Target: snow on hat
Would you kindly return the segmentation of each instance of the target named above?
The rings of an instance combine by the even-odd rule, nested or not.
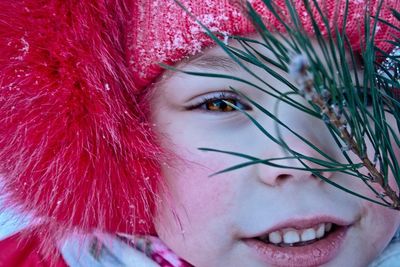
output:
[[[213,44],[212,40],[205,34],[203,28],[191,18],[189,14],[172,0],[164,1],[137,0],[133,7],[133,18],[128,26],[136,31],[131,31],[128,37],[128,43],[129,61],[138,87],[145,87],[164,70],[159,66],[160,62],[172,64],[187,56],[194,55],[204,48]],[[331,34],[334,35],[335,26],[341,29],[345,23],[345,31],[354,50],[360,50],[365,37],[364,16],[368,10],[370,16],[375,16],[379,8],[380,17],[399,28],[400,23],[392,13],[391,9],[400,10],[400,1],[394,0],[385,0],[380,8],[381,0],[317,0],[318,4],[328,21]],[[180,0],[187,10],[212,31],[224,34],[248,34],[255,31],[245,12],[241,12],[244,0],[224,0],[218,1],[208,0],[202,1]],[[383,23],[378,23],[375,39],[376,45],[388,53],[394,47],[386,40],[400,35],[399,31]],[[274,14],[267,9],[261,0],[251,0],[252,6],[262,17],[267,27],[283,31],[284,28]],[[306,33],[313,35],[313,29],[312,22],[303,1],[292,1],[295,9],[298,13],[302,24]],[[313,0],[310,0],[310,5],[314,16],[323,34],[327,36],[328,32]],[[290,14],[286,6],[286,1],[272,1],[282,18],[289,18]],[[344,20],[347,1],[348,11],[346,22]],[[374,20],[372,18],[370,27],[373,27]]]
[[[2,1],[0,6],[0,171],[4,185],[3,191],[7,196],[7,204],[30,214],[41,227],[37,228],[42,237],[61,237],[73,230],[91,231],[95,228],[112,232],[152,232],[151,215],[160,175],[163,153],[157,144],[143,107],[137,96],[163,71],[157,64],[161,62],[172,64],[213,44],[200,27],[172,0],[102,0],[96,1],[46,0]],[[211,30],[229,34],[246,34],[254,31],[250,23],[242,12],[238,1],[182,0],[183,4]],[[366,1],[350,0],[348,24],[346,30],[352,43],[359,46],[363,28],[361,24],[366,8]],[[321,5],[330,22],[340,24],[344,1],[320,0]],[[378,46],[386,51],[391,50],[385,40],[396,34],[384,24],[379,24],[380,28],[376,36]],[[388,8],[400,9],[400,2],[396,0],[384,1],[381,17],[398,26]],[[269,25],[279,26],[278,22],[263,6],[262,1],[251,1],[255,8]],[[307,15],[300,17],[307,31],[312,34],[311,25]],[[370,0],[368,5],[372,15],[377,7],[378,0]],[[306,10],[300,1],[293,1],[301,15]],[[274,1],[277,5],[283,7],[285,1]]]

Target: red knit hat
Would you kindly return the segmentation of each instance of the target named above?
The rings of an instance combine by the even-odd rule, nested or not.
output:
[[[161,0],[150,1],[146,0],[137,0],[133,8],[135,15],[129,24],[129,28],[138,30],[129,32],[128,39],[129,61],[132,67],[137,86],[143,88],[156,78],[162,70],[158,62],[174,63],[187,56],[194,55],[214,42],[206,35],[200,25],[191,19],[190,15],[172,0],[165,1]],[[245,12],[241,12],[244,1],[238,0],[201,1],[179,0],[198,20],[212,31],[228,35],[232,34],[239,35],[248,34],[254,31],[252,24],[246,17]],[[348,2],[348,11],[345,28],[347,36],[354,50],[359,50],[364,40],[364,16],[367,10],[371,16],[375,16],[379,7],[380,0],[317,0],[318,4],[328,21],[333,36],[336,25],[339,30],[343,27],[346,2]],[[382,23],[378,23],[374,44],[388,53],[393,47],[387,40],[400,35],[399,31]],[[284,28],[272,12],[267,9],[262,0],[251,0],[252,6],[262,16],[267,28],[283,31]],[[400,10],[400,1],[394,0],[384,0],[379,13],[379,17],[398,27],[400,23],[392,14],[391,9]],[[295,9],[298,13],[305,32],[313,36],[313,25],[303,1],[292,1]],[[327,30],[313,0],[309,0],[313,14],[323,34],[327,36]],[[289,18],[290,16],[285,0],[272,1],[282,18]],[[371,20],[371,26],[375,20]]]
[[[198,24],[172,0],[107,0],[92,1],[50,0],[38,1],[34,0],[14,1],[0,0],[0,173],[4,179],[4,191],[7,195],[7,205],[17,207],[20,211],[30,213],[43,226],[44,234],[62,236],[75,228],[87,231],[97,228],[109,231],[142,232],[152,232],[151,213],[157,184],[160,179],[159,167],[162,163],[162,154],[156,142],[143,107],[137,100],[137,95],[161,73],[158,62],[173,63],[198,52],[213,44]],[[247,34],[253,31],[251,24],[241,12],[238,1],[192,0],[182,0],[183,4],[201,21],[212,30],[228,34]],[[367,1],[355,0],[349,2],[349,15],[346,30],[353,47],[359,47],[363,28],[362,23]],[[320,4],[330,22],[341,24],[344,0],[320,0]],[[381,22],[376,37],[378,46],[387,52],[392,48],[385,40],[400,34]],[[390,14],[389,7],[400,11],[400,2],[396,0],[386,0],[383,5],[381,17],[399,27],[399,22]],[[280,28],[277,20],[264,7],[261,1],[251,1],[256,10],[261,13],[268,24]],[[312,27],[301,1],[294,1],[307,33],[312,34]],[[370,0],[368,6],[372,15],[377,10],[378,0]],[[284,10],[284,1],[274,1]]]

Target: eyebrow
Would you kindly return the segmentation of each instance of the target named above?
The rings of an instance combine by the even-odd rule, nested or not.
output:
[[[211,68],[216,70],[233,71],[237,71],[241,69],[241,66],[231,58],[229,56],[221,55],[203,55],[186,64],[188,65],[201,68]],[[248,62],[242,62],[245,64]]]
[[[238,71],[242,69],[240,65],[227,55],[215,55],[199,54],[194,56],[190,61],[190,58],[184,60],[179,64],[177,68],[183,70],[189,66],[192,67],[197,67],[203,69],[209,69],[226,71],[230,72],[234,71]],[[182,74],[179,72],[167,71],[157,80],[153,83],[153,87],[163,87],[172,76],[172,74],[178,75]],[[251,65],[247,62],[243,61],[242,63],[246,65]]]

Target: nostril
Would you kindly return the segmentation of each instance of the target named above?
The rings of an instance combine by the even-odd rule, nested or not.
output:
[[[266,184],[270,186],[274,186],[289,182],[292,180],[294,181],[307,180],[316,180],[320,181],[324,180],[321,176],[328,179],[332,176],[333,172],[325,172],[323,168],[314,164],[308,162],[306,163],[309,169],[303,165],[301,166],[296,162],[288,161],[278,167],[274,167],[268,166],[264,164],[258,164],[256,169],[257,175],[261,182]]]
[[[308,171],[304,170],[305,171],[299,171],[291,173],[282,173],[276,176],[276,177],[275,181],[277,185],[287,182],[290,180],[295,179],[293,180],[311,179],[315,179],[320,180],[320,176],[327,178],[329,178],[330,177],[325,175],[327,174],[323,172],[310,173],[312,172]]]
[[[318,178],[322,176],[324,177],[325,176],[324,172],[319,171],[315,171],[311,173],[311,176],[314,178]]]
[[[289,174],[279,174],[276,178],[277,183],[281,183],[284,182],[289,179],[293,178],[293,176]]]
[[[312,177],[314,177],[320,179],[321,177],[324,178],[328,179],[329,178],[332,176],[333,172],[316,171],[315,171],[312,173]]]

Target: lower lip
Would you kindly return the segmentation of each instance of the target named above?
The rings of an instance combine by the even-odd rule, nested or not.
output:
[[[296,247],[281,247],[259,241],[255,239],[246,239],[245,242],[261,259],[263,261],[273,266],[288,267],[306,267],[319,266],[332,260],[338,253],[347,233],[348,227],[340,227],[322,239],[308,245]]]

